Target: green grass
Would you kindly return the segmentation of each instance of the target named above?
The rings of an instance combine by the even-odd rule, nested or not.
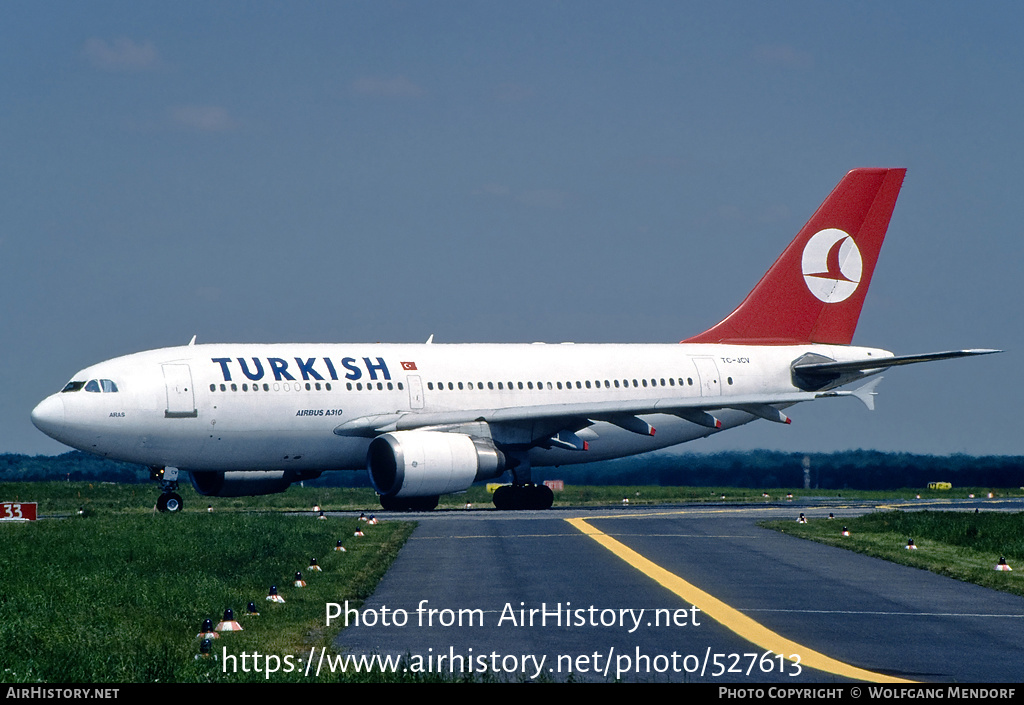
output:
[[[361,601],[371,594],[414,526],[406,522],[390,522],[364,527],[366,537],[353,537],[357,519],[327,519],[256,512],[198,512],[156,516],[137,513],[105,514],[104,509],[89,516],[0,526],[4,559],[0,588],[0,682],[187,682],[263,680],[258,674],[223,674],[213,660],[197,660],[199,628],[205,618],[217,622],[229,607],[245,628],[242,632],[224,634],[213,643],[217,653],[225,646],[229,653],[308,654],[310,646],[328,646],[338,628],[325,629],[325,606],[327,602]],[[276,585],[288,603],[279,606],[265,600],[270,585]],[[296,571],[301,571],[309,586],[298,590],[290,585]],[[255,602],[261,617],[243,616],[249,601]],[[324,571],[311,574],[306,567],[314,556]],[[338,540],[343,540],[348,552],[332,551]],[[274,681],[302,678],[277,676]]]
[[[999,497],[1024,497],[1022,489],[958,488],[951,491],[938,491],[911,488],[883,491],[841,490],[808,490],[788,488],[753,489],[729,487],[707,487],[566,485],[563,491],[555,493],[555,507],[621,506],[623,497],[628,497],[630,507],[683,502],[765,502],[764,493],[770,495],[770,501],[783,501],[790,492],[796,500],[808,498],[854,501],[912,499],[919,495],[925,500],[963,498],[971,493],[984,498],[990,491]],[[76,514],[81,507],[87,514],[120,513],[153,513],[159,490],[155,483],[132,484],[72,482],[0,482],[0,501],[37,501],[40,516]],[[283,493],[254,497],[223,498],[199,496],[188,483],[183,483],[178,492],[183,498],[186,513],[205,513],[208,506],[218,511],[309,511],[317,504],[327,511],[380,511],[379,499],[371,488],[309,487],[293,486]],[[475,509],[493,509],[491,495],[483,485],[475,485],[465,492],[441,497],[439,509],[463,509],[468,502]]]
[[[997,512],[952,512],[930,511],[912,512],[890,511],[839,520],[811,519],[806,525],[790,521],[762,522],[763,526],[804,538],[841,547],[901,564],[920,568],[975,584],[1024,596],[1024,514]],[[993,569],[1000,557],[1004,557],[1014,572],[1001,572]],[[918,549],[907,550],[907,541],[912,538]],[[848,528],[851,536],[845,537],[840,533],[843,526]]]

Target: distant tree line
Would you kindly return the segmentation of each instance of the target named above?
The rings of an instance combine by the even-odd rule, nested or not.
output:
[[[949,481],[955,486],[1024,487],[1024,456],[936,456],[861,450],[851,450],[831,453],[789,453],[769,451],[743,451],[702,454],[655,453],[592,464],[539,469],[545,479],[559,478],[570,484],[609,485],[726,486],[759,488],[782,487],[803,487],[805,458],[809,469],[811,487],[822,489],[893,489],[901,487],[922,487],[933,481]],[[113,461],[76,451],[56,456],[0,454],[0,482],[56,480],[136,483],[149,481],[149,470],[143,466]],[[325,472],[321,478],[305,484],[328,486],[365,486],[369,484],[366,472]]]
[[[767,451],[740,451],[711,454],[651,454],[575,467],[563,467],[561,471],[566,481],[575,484],[653,484],[665,486],[729,486],[759,488],[780,487],[803,487],[805,458],[808,465],[811,489],[889,489],[926,486],[929,482],[944,481],[960,486],[1016,487],[1024,485],[1024,456],[975,456],[965,455],[937,456],[862,450],[850,450],[831,453],[798,453]],[[547,476],[554,477],[549,469]]]

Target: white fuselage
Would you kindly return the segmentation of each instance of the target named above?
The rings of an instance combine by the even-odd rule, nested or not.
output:
[[[697,344],[210,344],[159,349],[113,359],[82,370],[71,381],[87,384],[47,397],[32,414],[38,428],[67,445],[109,458],[157,467],[218,471],[298,470],[315,471],[365,468],[368,444],[380,428],[426,428],[513,413],[515,421],[489,424],[497,442],[527,446],[532,466],[550,466],[616,458],[671,446],[715,433],[715,429],[655,409],[687,399],[714,413],[724,431],[758,417],[730,406],[730,400],[755,399],[780,408],[799,401],[791,374],[791,362],[810,352],[839,362],[892,356],[886,350],[814,344],[778,346]],[[559,428],[531,427],[530,409],[566,408],[566,415],[590,418],[594,407],[613,413],[620,405],[626,414],[641,405],[652,411],[636,415],[657,430],[650,436],[595,419],[577,432],[587,443],[587,450],[536,447],[535,440]]]

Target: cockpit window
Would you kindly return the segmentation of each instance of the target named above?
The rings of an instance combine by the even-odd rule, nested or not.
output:
[[[99,380],[91,380],[84,384],[85,391],[97,393],[101,392],[106,393],[113,393],[118,392],[117,386],[112,380],[106,379]],[[81,385],[83,383],[72,383]]]
[[[79,381],[70,381],[62,390],[61,389],[62,393],[67,392],[74,392],[79,391],[85,386],[85,382]]]

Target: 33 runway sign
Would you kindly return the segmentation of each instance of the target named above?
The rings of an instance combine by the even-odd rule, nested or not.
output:
[[[4,502],[0,504],[0,521],[35,521],[37,518],[37,503]]]

